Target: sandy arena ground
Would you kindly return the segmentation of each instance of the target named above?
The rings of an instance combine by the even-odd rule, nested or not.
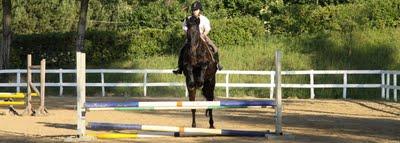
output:
[[[400,103],[377,101],[347,100],[296,100],[284,100],[283,125],[284,133],[291,134],[285,139],[246,138],[242,137],[186,137],[176,138],[172,137],[160,138],[148,138],[124,140],[98,140],[94,142],[179,142],[207,143],[210,142],[235,142],[239,143],[252,142],[256,143],[265,142],[335,142],[400,142]],[[76,133],[76,113],[74,109],[76,102],[76,98],[70,97],[51,97],[47,99],[47,106],[51,115],[40,117],[0,115],[0,142],[63,142],[66,137],[70,137]],[[106,111],[88,112],[86,117],[88,121],[108,122],[117,123],[136,123],[150,125],[184,126],[189,127],[191,124],[191,111],[180,111]],[[273,123],[274,110],[270,108],[262,109],[236,109],[214,110],[214,117],[216,128],[231,129],[254,130],[262,131],[269,130],[274,131],[274,121]],[[174,98],[94,98],[90,97],[86,101],[113,101],[136,100],[146,101],[187,100],[184,98],[180,99]],[[204,110],[198,110],[197,115],[197,126],[203,128],[208,128],[208,119],[204,114]],[[1,107],[0,112],[4,113],[7,112],[6,107]],[[101,133],[89,130],[88,133]]]

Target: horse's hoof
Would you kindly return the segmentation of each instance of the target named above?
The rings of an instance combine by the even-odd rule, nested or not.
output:
[[[208,128],[212,129],[215,129],[215,127],[213,125]]]
[[[195,128],[196,128],[196,124],[192,124],[192,127]]]

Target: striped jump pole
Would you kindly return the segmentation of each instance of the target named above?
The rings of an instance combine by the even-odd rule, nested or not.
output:
[[[151,125],[129,124],[119,124],[107,123],[93,122],[89,122],[87,127],[90,129],[95,130],[134,130],[153,131],[170,132],[174,132],[176,137],[177,136],[194,136],[211,135],[232,136],[258,137],[265,137],[266,135],[273,134],[268,131],[265,132],[261,131],[251,131],[235,130],[219,129],[197,128],[178,127],[172,126],[159,126]]]
[[[258,107],[275,106],[275,100],[260,100],[250,101],[240,100],[242,101],[236,100],[232,100],[230,101],[177,101],[155,102],[140,102],[136,101],[124,102],[88,102],[84,105],[88,111],[101,110],[160,110],[181,109],[214,109],[237,108],[249,108]]]
[[[267,108],[264,106],[204,106],[206,107],[200,106],[194,106],[192,107],[117,107],[99,108],[87,108],[87,111],[108,111],[112,110],[117,111],[130,111],[134,110],[138,111],[145,110],[179,110],[198,109],[216,109],[239,108]]]

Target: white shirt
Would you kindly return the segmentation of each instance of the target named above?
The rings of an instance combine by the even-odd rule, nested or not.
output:
[[[200,15],[200,22],[199,26],[200,32],[201,34],[206,33],[207,33],[211,30],[211,26],[210,22],[208,18],[202,15]],[[188,28],[185,20],[182,25],[184,31],[187,32]],[[187,17],[189,18],[192,16]]]

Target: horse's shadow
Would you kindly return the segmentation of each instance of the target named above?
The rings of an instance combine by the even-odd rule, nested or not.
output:
[[[77,129],[77,125],[76,124],[60,123],[56,123],[42,122],[38,122],[38,124],[42,124],[47,127],[57,128],[68,129],[75,130]]]

